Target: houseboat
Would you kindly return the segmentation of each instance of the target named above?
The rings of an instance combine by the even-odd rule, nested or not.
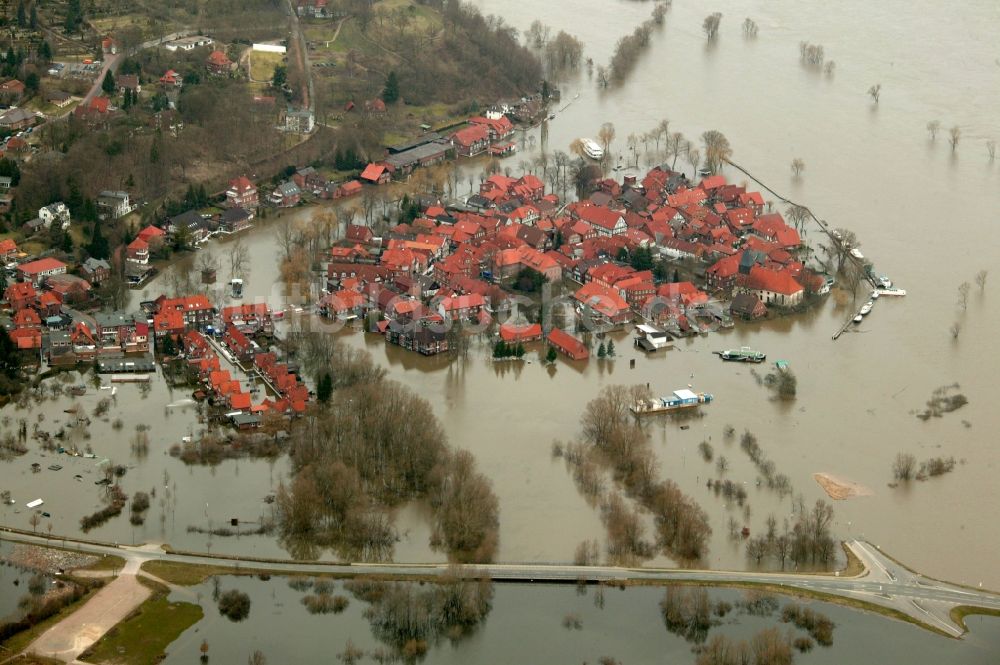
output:
[[[597,142],[589,138],[583,138],[581,141],[585,155],[594,160],[600,161],[604,156],[604,151]]]
[[[634,414],[639,415],[680,411],[698,407],[703,404],[713,401],[713,396],[708,393],[696,393],[689,389],[674,390],[671,395],[660,398],[654,398],[646,400],[640,400],[630,408]]]
[[[878,289],[877,293],[882,296],[893,296],[902,297],[906,295],[906,290],[897,288],[884,288],[882,289]]]
[[[746,346],[736,349],[730,349],[717,353],[723,361],[760,363],[766,360],[766,354],[752,349]]]

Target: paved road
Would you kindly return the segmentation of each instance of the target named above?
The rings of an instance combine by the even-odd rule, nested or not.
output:
[[[472,575],[487,575],[497,581],[520,582],[636,582],[640,583],[699,582],[707,585],[733,583],[758,583],[820,593],[860,601],[900,612],[925,626],[954,637],[960,637],[965,630],[951,621],[950,612],[955,606],[964,605],[1000,610],[1000,594],[969,589],[927,578],[898,564],[867,542],[850,540],[847,544],[866,569],[856,577],[820,574],[769,573],[539,564],[496,564],[459,566],[462,572]],[[363,575],[379,575],[400,580],[441,576],[455,568],[446,564],[336,563],[233,559],[197,554],[167,553],[156,544],[134,547],[79,543],[67,545],[92,554],[111,554],[125,557],[127,564],[118,580],[105,588],[76,613],[48,631],[31,647],[59,657],[80,653],[83,642],[90,644],[146,598],[137,594],[135,576],[146,561],[157,561],[208,565],[233,569],[250,568],[277,573]],[[19,533],[9,539],[46,545],[46,537]]]
[[[150,595],[150,589],[140,584],[137,578],[142,561],[139,557],[129,557],[119,576],[99,591],[79,609],[46,631],[27,648],[25,652],[73,663],[81,653],[91,646],[113,627],[126,617]]]

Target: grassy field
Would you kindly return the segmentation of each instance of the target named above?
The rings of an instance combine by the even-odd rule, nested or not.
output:
[[[114,663],[120,665],[154,665],[160,661],[167,647],[187,629],[203,618],[203,610],[199,605],[181,602],[169,602],[165,593],[156,594],[140,606],[134,613],[112,629],[80,658],[86,662],[95,663]]]
[[[966,631],[969,630],[964,621],[965,617],[972,615],[995,616],[1000,617],[1000,610],[967,606],[957,606],[950,611],[951,618]]]
[[[119,570],[125,566],[125,560],[121,557],[113,555],[105,555],[90,566],[86,567],[80,570],[95,571],[114,571]]]
[[[148,561],[142,565],[142,570],[167,582],[182,586],[192,586],[200,583],[212,576],[218,574],[233,574],[237,571],[228,568],[209,566],[185,564],[165,561]]]
[[[275,69],[279,66],[283,64],[286,58],[283,54],[257,51],[252,51],[249,56],[251,73],[251,78],[255,81],[270,81],[274,74]]]

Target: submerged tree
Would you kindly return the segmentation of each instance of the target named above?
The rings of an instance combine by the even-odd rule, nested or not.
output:
[[[744,21],[742,25],[743,31],[744,36],[748,38],[753,38],[757,36],[758,32],[758,26],[755,21],[748,17]]]
[[[703,21],[703,29],[708,40],[711,41],[717,37],[721,20],[723,15],[719,12],[716,12],[705,17]]]
[[[934,141],[941,126],[941,122],[938,120],[932,120],[927,123],[926,128],[930,135],[931,140]]]
[[[728,161],[733,152],[729,142],[725,135],[716,130],[710,130],[703,133],[701,137],[704,145],[706,165],[707,169],[713,174],[718,172],[724,163]]]
[[[953,152],[957,149],[961,135],[961,128],[957,125],[953,125],[949,130],[949,141]]]
[[[791,169],[794,175],[794,176],[798,177],[805,168],[805,162],[800,158],[794,158],[791,163]]]
[[[868,94],[875,104],[878,104],[879,102],[881,87],[881,83],[877,83],[869,88],[867,95]]]

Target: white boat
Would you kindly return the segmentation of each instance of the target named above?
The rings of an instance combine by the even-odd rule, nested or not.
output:
[[[850,255],[859,260],[863,260],[864,256],[862,252],[858,249],[854,248],[850,250]]]
[[[877,300],[880,295],[879,291],[877,290],[873,290],[870,295],[870,297],[872,301]]]
[[[862,306],[859,312],[860,316],[864,316],[871,312],[873,307],[874,303],[873,301],[869,301],[864,305]]]
[[[863,321],[863,317],[860,313],[854,317],[853,321],[857,324],[862,322]]]
[[[604,150],[597,142],[589,138],[582,138],[581,142],[583,146],[583,150],[587,157],[596,160],[601,160],[604,156]]]
[[[27,508],[31,509],[35,508],[44,504],[44,501],[40,498],[27,503],[26,506]]]

